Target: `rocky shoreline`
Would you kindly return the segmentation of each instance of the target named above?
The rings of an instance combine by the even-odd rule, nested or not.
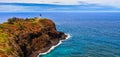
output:
[[[52,20],[44,18],[25,18],[27,19],[13,17],[13,18],[8,19],[8,21],[3,23],[4,24],[0,24],[0,57],[36,57],[41,54],[44,53],[45,53],[51,50],[51,48],[52,48],[58,45],[62,40],[66,39],[67,35],[64,35],[66,34],[62,32],[58,32],[56,28],[55,24]]]
[[[62,42],[62,41],[66,40],[71,37],[69,34],[64,34],[68,36],[64,39],[63,40],[59,40],[59,42],[55,45],[51,46],[53,47],[50,46],[48,50],[47,48],[45,52],[38,53],[40,54],[36,57],[40,57],[40,55],[44,55],[50,52],[55,48],[61,44]]]
[[[42,48],[42,49],[38,51],[33,53],[34,54],[30,56],[32,57],[33,55],[35,57],[39,57],[40,55],[44,55],[48,53],[54,49],[56,47],[61,44],[63,40],[64,40],[69,36],[64,34],[63,34],[61,38],[52,40],[52,43],[44,48]]]

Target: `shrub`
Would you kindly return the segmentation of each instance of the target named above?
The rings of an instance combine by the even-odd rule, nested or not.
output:
[[[30,21],[33,22],[35,21],[35,18],[29,18]]]
[[[18,22],[23,21],[25,20],[21,18],[12,17],[14,18],[9,18],[8,21],[9,24],[13,24],[15,22],[20,21]]]
[[[14,20],[12,19],[8,19],[8,22],[9,24],[13,24]]]
[[[0,29],[3,29],[7,27],[7,25],[5,24],[0,24]]]
[[[0,33],[0,43],[5,43],[7,41],[6,34],[4,33]]]

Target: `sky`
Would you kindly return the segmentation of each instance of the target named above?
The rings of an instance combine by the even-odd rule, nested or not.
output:
[[[0,0],[0,12],[30,12],[28,11],[32,12],[31,11],[35,12],[42,11],[120,11],[120,0]]]

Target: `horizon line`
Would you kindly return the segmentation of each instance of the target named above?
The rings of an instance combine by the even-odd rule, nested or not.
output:
[[[32,13],[36,12],[34,13],[41,12],[120,12],[120,11],[104,11],[100,10],[102,11],[18,11],[20,12],[14,11],[0,11],[0,13],[22,13],[26,12],[30,13],[34,12]]]

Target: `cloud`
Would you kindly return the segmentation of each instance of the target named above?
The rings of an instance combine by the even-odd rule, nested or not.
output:
[[[25,6],[13,5],[0,5],[0,12],[26,12],[35,11],[35,9],[30,9],[35,7],[30,6]],[[36,6],[35,8],[37,8]]]
[[[33,3],[42,4],[40,3],[44,4],[42,3],[49,4],[68,4],[66,5],[70,4],[68,5],[73,4],[77,4],[78,3],[77,0],[68,0],[70,1],[64,0],[0,0],[0,2],[15,3]],[[56,2],[58,3],[55,3]]]
[[[120,9],[120,0],[80,0],[80,1],[91,4],[97,4],[101,5],[110,6],[119,7]]]
[[[83,3],[82,1],[82,5],[62,5],[48,4],[36,4],[22,3],[0,3],[0,12],[39,12],[46,11],[44,12],[49,11],[120,11],[120,8],[118,8],[110,6],[104,6],[97,4],[93,4]]]
[[[31,3],[44,4],[52,4],[65,5],[80,5],[84,3],[80,3],[80,1],[83,2],[90,4],[97,4],[107,6],[111,6],[120,8],[120,0],[0,0],[0,2],[13,3]]]

